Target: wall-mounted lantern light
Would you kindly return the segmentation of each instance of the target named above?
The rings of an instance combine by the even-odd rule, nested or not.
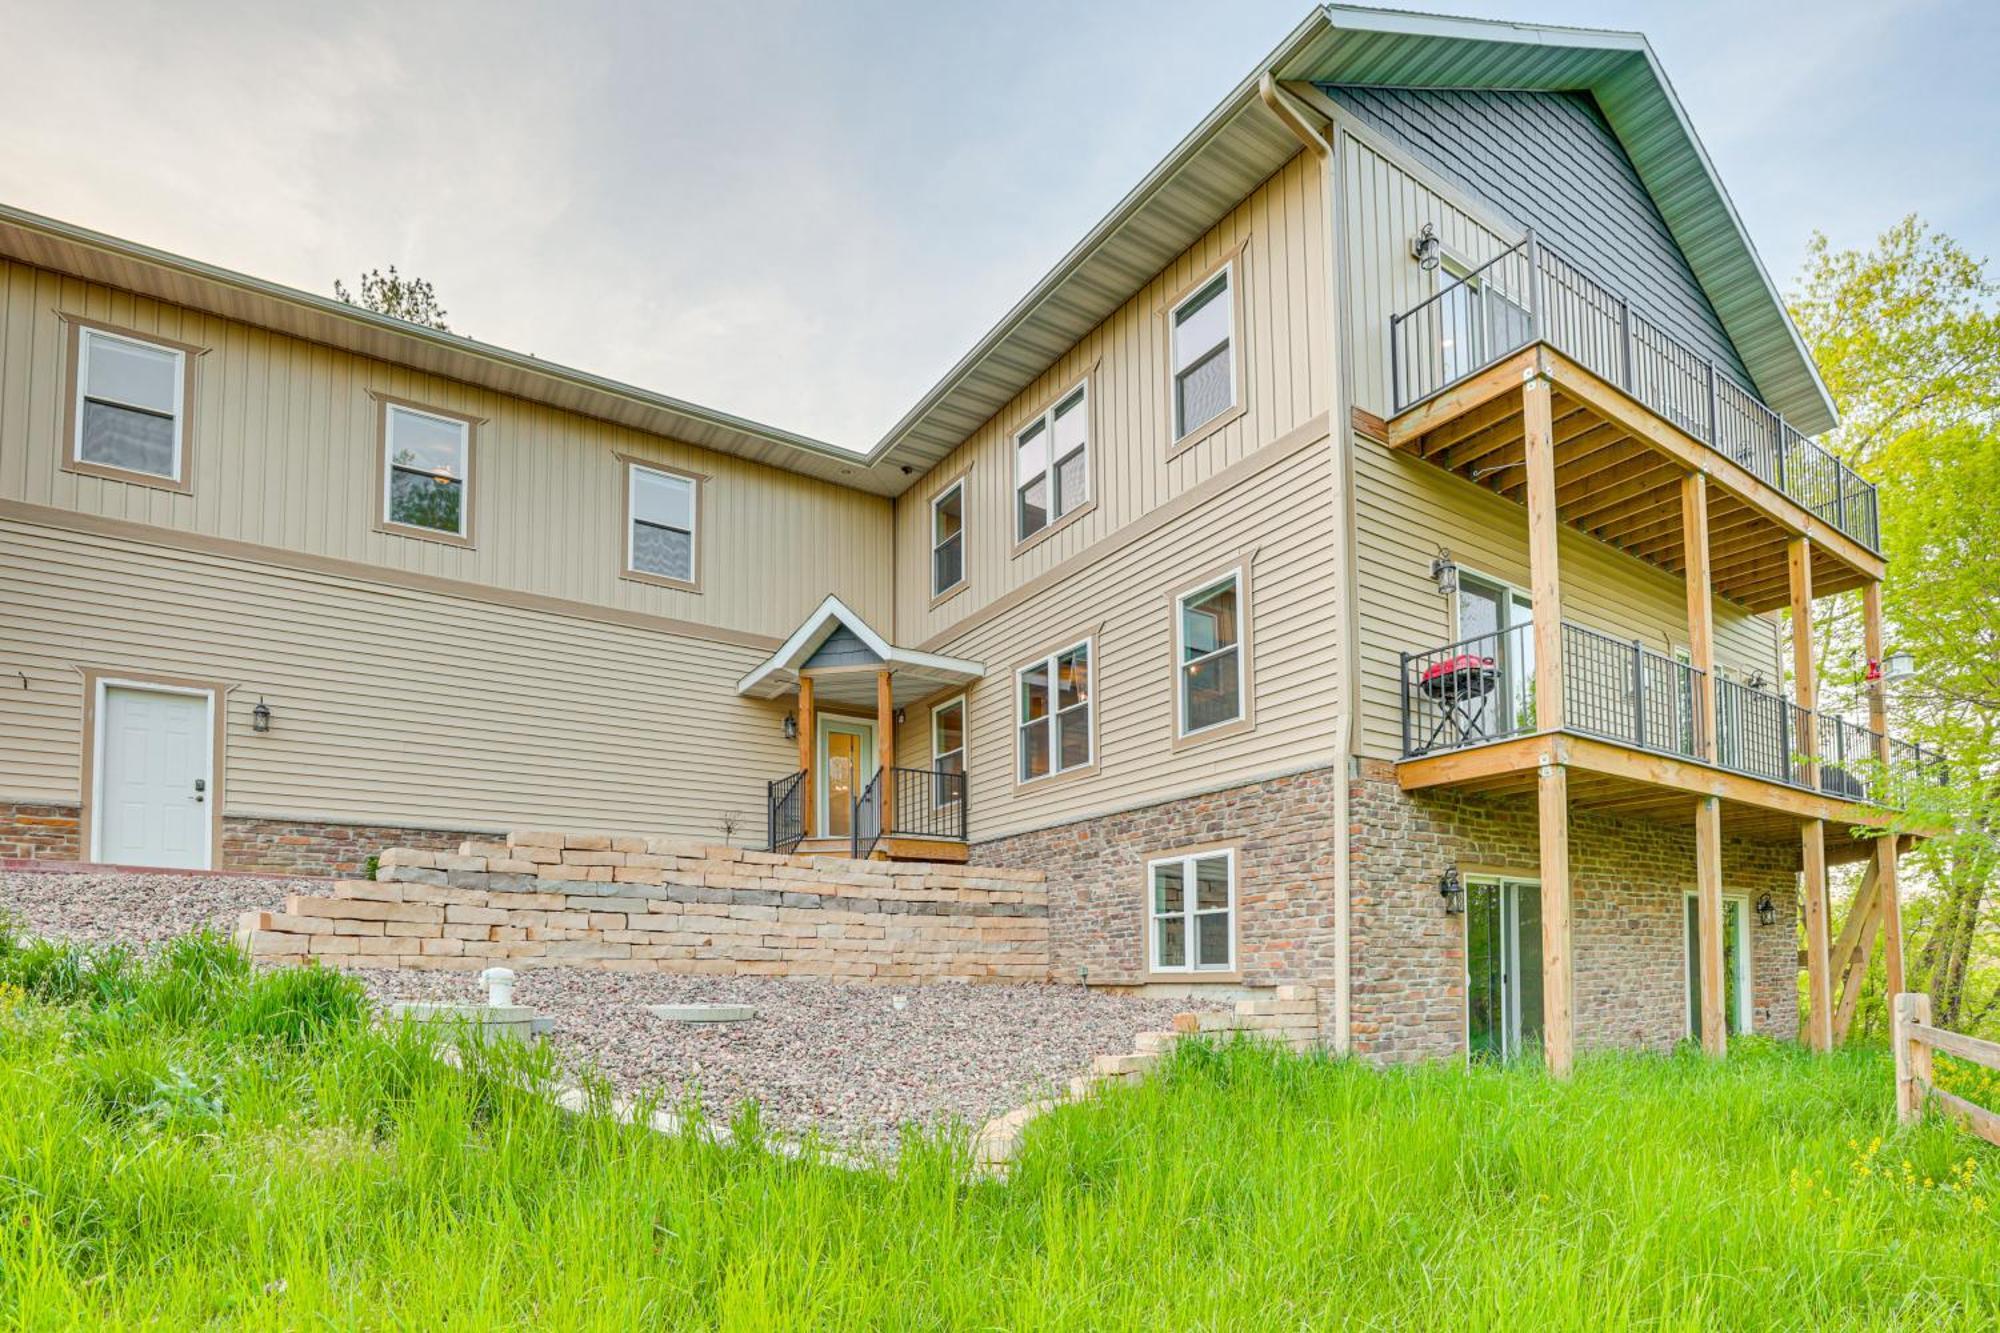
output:
[[[253,731],[257,733],[267,733],[270,729],[272,712],[261,697],[258,703],[252,710],[252,719]]]
[[[1428,272],[1437,269],[1441,261],[1441,245],[1433,223],[1425,222],[1410,244],[1411,254],[1422,270]]]
[[[1770,895],[1766,893],[1761,896],[1756,905],[1756,911],[1761,924],[1768,927],[1776,924],[1778,915],[1776,906]]]
[[[1897,650],[1889,654],[1882,663],[1882,678],[1888,682],[1897,682],[1915,677],[1916,669],[1913,655],[1906,650]]]
[[[784,739],[788,741],[796,741],[798,734],[798,720],[794,713],[788,712],[783,719],[782,728]]]
[[[899,726],[904,725],[907,719],[905,709],[899,707],[894,709],[892,716],[895,724]]]
[[[1458,569],[1447,548],[1440,547],[1431,567],[1430,575],[1436,584],[1439,594],[1448,598],[1456,594],[1458,587]]]
[[[1465,910],[1465,891],[1456,868],[1451,866],[1443,872],[1438,881],[1438,889],[1447,915],[1462,915]]]

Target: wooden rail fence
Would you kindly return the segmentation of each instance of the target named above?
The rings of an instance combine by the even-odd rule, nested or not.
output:
[[[1932,1026],[1930,996],[1919,993],[1897,994],[1893,1009],[1893,1035],[1899,1120],[1907,1123],[1920,1117],[1927,1098],[1971,1133],[2000,1146],[2000,1114],[1935,1086],[1932,1053],[1939,1051],[1989,1069],[2000,1070],[2000,1044]]]

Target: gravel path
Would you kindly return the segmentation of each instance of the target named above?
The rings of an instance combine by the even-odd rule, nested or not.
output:
[[[520,972],[515,1000],[555,1019],[551,1040],[572,1063],[593,1063],[626,1094],[664,1088],[670,1103],[693,1083],[709,1116],[723,1124],[746,1097],[757,1099],[766,1126],[798,1134],[814,1128],[843,1145],[894,1152],[901,1123],[933,1124],[955,1116],[973,1128],[1084,1071],[1095,1054],[1129,1052],[1137,1032],[1166,1028],[1186,1000],[1142,1000],[1053,985],[1006,986],[926,985],[899,990],[814,980],[722,979],[541,969]],[[482,1000],[475,977],[464,974],[407,972],[362,974],[379,1000]],[[650,1015],[648,1003],[738,1002],[756,1007],[755,1019],[729,1024],[673,1024]],[[892,1007],[895,995],[906,997],[903,1011]]]
[[[226,876],[112,873],[57,873],[0,871],[0,912],[12,916],[24,933],[148,945],[207,926],[231,932],[241,911],[278,909],[288,893],[311,891],[312,881]]]

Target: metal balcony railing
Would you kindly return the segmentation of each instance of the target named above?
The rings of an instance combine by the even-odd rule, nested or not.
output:
[[[804,838],[804,769],[767,783],[767,807],[768,851],[790,853]]]
[[[887,770],[878,769],[862,792],[852,800],[849,838],[851,854],[858,860],[869,855],[884,836],[963,841],[967,835],[967,778],[963,771],[893,767]],[[767,847],[774,852],[793,852],[805,839],[804,773],[802,769],[767,783]],[[887,828],[881,816],[885,787],[894,791]]]
[[[1879,518],[1876,489],[1833,455],[1798,431],[1711,358],[1681,342],[1628,300],[1528,232],[1526,238],[1404,313],[1390,316],[1389,345],[1394,412],[1401,412],[1438,394],[1537,340],[1552,346],[1878,554]]]

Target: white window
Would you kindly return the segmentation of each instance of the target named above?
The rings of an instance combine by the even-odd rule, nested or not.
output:
[[[1019,780],[1025,782],[1090,765],[1093,745],[1090,709],[1090,641],[1086,641],[1022,668],[1017,672]]]
[[[1149,861],[1148,867],[1150,902],[1150,970],[1157,972],[1234,971],[1234,900],[1235,854],[1231,849]]]
[[[1173,308],[1170,318],[1173,383],[1174,438],[1180,440],[1237,404],[1233,284],[1233,265],[1228,265]]]
[[[627,571],[677,583],[694,584],[696,576],[695,548],[698,482],[693,478],[633,463],[628,464],[628,498]]]
[[[464,420],[393,403],[385,405],[384,519],[387,523],[460,537],[468,536],[470,515],[467,494],[470,425]]]
[[[1024,540],[1085,503],[1089,497],[1088,452],[1088,418],[1087,383],[1077,386],[1041,417],[1022,430],[1016,437],[1016,540]]]
[[[932,501],[932,596],[939,596],[960,584],[964,578],[964,532],[963,528],[965,483],[962,479],[954,483]]]
[[[76,419],[75,462],[182,481],[185,352],[88,327],[79,328]]]
[[[1181,735],[1187,735],[1241,720],[1245,715],[1241,642],[1240,573],[1233,572],[1224,578],[1178,598],[1179,658],[1177,678]]]
[[[1747,898],[1726,895],[1723,899],[1724,980],[1724,1007],[1726,1034],[1733,1036],[1751,1031],[1752,1006],[1751,953],[1749,934],[1749,904]],[[1688,1035],[1701,1036],[1701,968],[1698,894],[1689,891],[1685,896],[1685,939]]]
[[[966,765],[966,728],[965,699],[961,696],[934,707],[931,717],[932,766],[934,774],[933,805],[944,809],[963,800]]]

